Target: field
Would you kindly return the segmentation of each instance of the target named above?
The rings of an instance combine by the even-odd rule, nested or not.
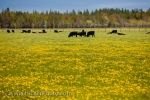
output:
[[[150,35],[143,31],[132,31],[134,30],[129,31],[123,30],[122,32],[127,34],[123,36],[115,35],[110,35],[106,34],[109,30],[104,30],[100,31],[96,30],[96,38],[88,37],[77,37],[67,38],[68,34],[72,29],[68,29],[61,33],[55,33],[49,30],[47,34],[32,34],[20,33],[18,29],[16,33],[7,33],[3,30],[0,30],[0,99],[3,100],[150,100]]]

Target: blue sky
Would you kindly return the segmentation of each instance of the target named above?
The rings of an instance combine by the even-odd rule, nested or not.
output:
[[[67,11],[65,10],[71,11],[72,9],[79,10],[83,10],[87,9],[92,10],[102,8],[122,8],[133,9],[137,8],[142,9],[146,9],[150,8],[150,0],[0,0],[0,8],[1,10],[6,8],[10,8],[12,10],[16,10],[31,11],[35,10],[40,11],[52,10]]]

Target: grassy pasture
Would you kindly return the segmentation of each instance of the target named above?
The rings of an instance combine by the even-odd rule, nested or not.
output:
[[[145,34],[145,29],[139,31],[132,29],[130,31],[124,30],[120,31],[126,34],[125,36],[114,35],[110,35],[106,34],[109,30],[104,29],[100,30],[95,29],[96,31],[96,38],[88,37],[82,37],[75,38],[77,37],[67,38],[69,31],[78,29],[68,29],[61,33],[53,33],[53,31],[48,30],[48,34],[30,34],[20,33],[18,29],[16,33],[6,33],[5,30],[0,30],[0,99],[3,100],[26,100],[24,99],[33,100],[99,100],[149,100],[150,98],[150,38],[149,34]],[[42,92],[44,94],[39,94]]]

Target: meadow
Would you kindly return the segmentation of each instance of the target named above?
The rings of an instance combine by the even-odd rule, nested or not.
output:
[[[20,33],[21,30],[19,30],[15,33],[6,33],[6,30],[0,30],[0,100],[150,100],[150,35],[146,34],[145,30],[133,30],[129,31],[123,30],[121,31],[127,35],[122,36],[106,34],[110,30],[96,30],[96,37],[92,38],[93,37],[74,37],[68,38],[69,31],[71,31],[74,29],[68,29],[60,33],[55,33],[49,30],[47,34],[34,34]]]

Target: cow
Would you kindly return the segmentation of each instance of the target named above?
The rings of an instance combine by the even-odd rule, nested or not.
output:
[[[91,34],[92,37],[95,37],[95,31],[91,31],[87,32],[87,36],[88,38]]]
[[[117,34],[117,30],[113,30],[107,34],[112,34],[113,33]]]
[[[15,30],[12,30],[12,33],[15,33]]]
[[[59,31],[58,30],[54,30],[54,33],[58,33]]]
[[[43,33],[47,33],[46,30],[42,30]]]
[[[38,33],[47,33],[46,30],[41,30],[43,31]]]
[[[81,36],[82,38],[82,36],[86,37],[86,33],[83,29],[82,32],[78,32],[77,36],[78,35]]]
[[[112,33],[117,33],[117,30],[112,30],[111,34]]]
[[[31,33],[31,30],[22,30],[21,34],[22,33]]]
[[[121,33],[116,33],[119,35],[125,35],[127,34]]]
[[[33,32],[31,33],[35,33],[37,32]]]
[[[12,31],[8,30],[7,29],[7,33],[10,33]]]
[[[31,33],[31,30],[26,30],[26,33]]]
[[[76,36],[77,38],[78,32],[76,31],[72,31],[74,32],[70,32],[68,36],[69,37],[71,37]]]
[[[55,33],[63,32],[63,31],[54,30],[54,34]]]
[[[26,30],[22,30],[21,34],[22,33],[26,33]]]

